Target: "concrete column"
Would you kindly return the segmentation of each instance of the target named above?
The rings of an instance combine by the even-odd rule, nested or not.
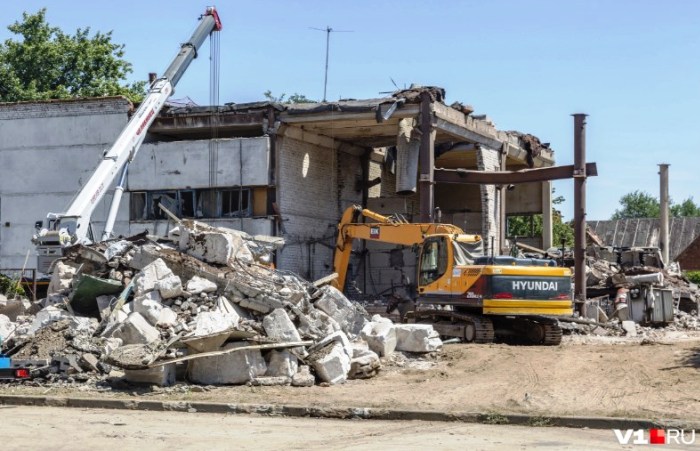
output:
[[[433,125],[433,109],[432,100],[427,92],[421,93],[420,116],[420,123],[421,139],[419,155],[420,172],[419,177],[420,197],[420,222],[425,223],[433,222],[434,206],[434,153],[435,131]]]
[[[543,217],[542,234],[542,249],[547,250],[553,246],[553,229],[552,206],[552,181],[546,181],[541,183],[542,195],[542,213]]]
[[[659,245],[664,264],[669,264],[669,185],[668,172],[669,164],[659,164],[660,186],[660,236]]]

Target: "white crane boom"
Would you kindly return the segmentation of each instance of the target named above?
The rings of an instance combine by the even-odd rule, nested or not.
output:
[[[206,38],[214,31],[219,31],[222,27],[217,11],[214,7],[208,7],[202,16],[196,29],[188,41],[181,45],[181,49],[163,75],[152,84],[145,98],[111,147],[104,152],[102,160],[97,167],[88,181],[81,189],[73,200],[65,213],[49,213],[43,228],[33,240],[37,246],[38,256],[38,269],[45,273],[52,261],[60,256],[62,248],[73,244],[90,242],[90,222],[92,214],[121,170],[122,178],[116,190],[105,227],[103,239],[110,237],[123,190],[127,167],[136,155],[150,126],[174,90],[174,87],[182,76]]]

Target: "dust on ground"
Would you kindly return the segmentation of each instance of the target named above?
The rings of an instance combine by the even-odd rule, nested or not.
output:
[[[407,358],[400,354],[383,360],[384,366],[378,376],[369,380],[350,380],[342,385],[305,387],[271,386],[198,387],[183,385],[167,388],[143,388],[127,387],[105,391],[101,388],[0,385],[0,394],[122,398],[147,396],[151,399],[263,404],[310,405],[318,407],[363,407],[470,412],[524,413],[546,417],[566,415],[630,417],[658,419],[676,419],[694,422],[700,421],[700,333],[688,332],[667,340],[632,340],[621,337],[565,337],[562,345],[557,347],[468,344],[449,344],[434,357]]]

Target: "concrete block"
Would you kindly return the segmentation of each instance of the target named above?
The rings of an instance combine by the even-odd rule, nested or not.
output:
[[[138,384],[145,384],[161,386],[169,386],[174,384],[176,380],[176,365],[173,363],[167,364],[152,368],[140,370],[124,370],[125,377],[128,382]]]
[[[292,380],[291,382],[292,386],[302,387],[306,387],[315,385],[315,375],[311,374],[310,369],[308,365],[301,365],[297,373],[292,376]]]
[[[366,341],[370,349],[381,357],[390,355],[396,349],[397,341],[396,331],[392,322],[385,318],[380,318],[377,323],[374,316],[371,322],[367,323],[360,333],[361,338]]]
[[[215,311],[225,315],[227,314],[233,316],[238,317],[237,324],[242,320],[248,320],[253,319],[251,314],[237,305],[231,302],[224,296],[218,296],[216,303]]]
[[[625,335],[631,337],[636,337],[637,335],[636,324],[635,322],[630,320],[626,320],[621,322],[621,326],[624,331],[625,331]]]
[[[161,302],[162,299],[159,291],[151,291],[135,297],[131,304],[134,311],[140,313],[150,324],[155,326],[159,319],[163,306]]]
[[[96,300],[100,316],[100,318],[104,320],[111,312],[111,304],[113,299],[116,297],[112,295],[103,295],[97,297]]]
[[[395,324],[394,327],[396,334],[397,341],[396,350],[409,352],[422,353],[437,351],[442,345],[438,332],[433,329],[432,325],[424,324]]]
[[[168,299],[182,295],[182,284],[180,278],[173,273],[167,266],[163,260],[159,258],[146,266],[141,271],[137,276],[135,282],[135,296],[140,296],[151,291],[158,290],[163,299]]]
[[[72,317],[66,311],[53,306],[49,306],[36,313],[34,320],[29,328],[28,333],[33,334],[42,328],[54,322],[62,319]]]
[[[99,372],[98,364],[98,360],[96,356],[90,353],[84,353],[80,358],[79,363],[84,370],[87,371]]]
[[[180,250],[196,258],[211,264],[228,265],[235,259],[239,260],[246,263],[253,263],[253,256],[245,242],[247,235],[239,231],[229,229],[209,227],[198,222],[194,227],[188,227],[184,226],[180,227],[180,235],[179,246]]]
[[[277,351],[279,350],[271,350],[267,356],[267,368],[265,376],[282,376],[291,378],[297,373],[298,365],[297,357],[287,350]]]
[[[238,317],[232,314],[221,314],[217,312],[200,312],[195,319],[195,328],[193,336],[205,336],[228,330],[234,328],[238,325],[239,319]]]
[[[47,294],[57,293],[70,288],[71,287],[73,278],[77,271],[75,267],[68,265],[61,261],[57,261],[55,265],[47,291]]]
[[[26,314],[28,309],[22,299],[7,299],[4,295],[0,294],[0,314],[4,314],[12,321],[16,321],[18,316]],[[64,296],[59,296],[61,300],[66,299]]]
[[[315,371],[317,376],[323,381],[332,384],[344,383],[346,380],[351,367],[351,358],[346,351],[342,343],[338,341],[331,341],[323,347],[316,349],[308,355],[308,360]]]
[[[160,332],[148,323],[148,322],[142,315],[137,312],[129,313],[127,318],[116,327],[111,334],[111,337],[121,339],[123,344],[148,344],[156,341],[160,339]]]
[[[379,356],[374,352],[368,349],[354,348],[355,352],[353,357],[351,360],[351,366],[348,377],[352,379],[361,379],[373,377],[378,373],[381,367]]]
[[[265,375],[266,365],[260,350],[250,350],[234,351],[227,354],[196,359],[189,361],[188,372],[188,379],[195,383],[216,385],[227,384],[243,384],[257,377]],[[247,343],[239,342],[230,343],[223,347],[223,350],[247,346]]]
[[[350,301],[338,290],[331,286],[326,286],[321,288],[323,295],[314,305],[335,320],[346,334],[353,336],[357,336],[368,321],[363,310],[360,306]]]
[[[178,323],[178,317],[176,313],[172,309],[168,307],[163,307],[160,312],[156,324],[157,326],[170,327],[175,327]]]
[[[264,317],[262,324],[265,331],[268,337],[284,342],[292,342],[301,340],[299,333],[289,317],[286,310],[277,308]]]
[[[209,280],[198,276],[194,276],[186,283],[186,291],[193,295],[199,294],[203,292],[206,293],[211,293],[217,291],[217,285]]]

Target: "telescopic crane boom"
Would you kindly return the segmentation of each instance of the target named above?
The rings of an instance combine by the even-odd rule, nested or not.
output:
[[[96,207],[119,174],[121,175],[108,216],[102,239],[111,237],[113,227],[125,182],[128,165],[135,157],[145,137],[147,131],[168,99],[174,91],[175,86],[186,70],[204,41],[212,32],[221,30],[222,25],[215,7],[208,7],[200,18],[200,22],[188,41],[181,45],[180,50],[163,75],[152,84],[145,98],[111,147],[104,152],[102,159],[90,178],[72,201],[65,213],[48,213],[46,221],[38,235],[33,240],[37,247],[39,260],[37,268],[45,273],[52,260],[60,256],[62,248],[70,245],[92,241],[90,226],[91,217]]]

